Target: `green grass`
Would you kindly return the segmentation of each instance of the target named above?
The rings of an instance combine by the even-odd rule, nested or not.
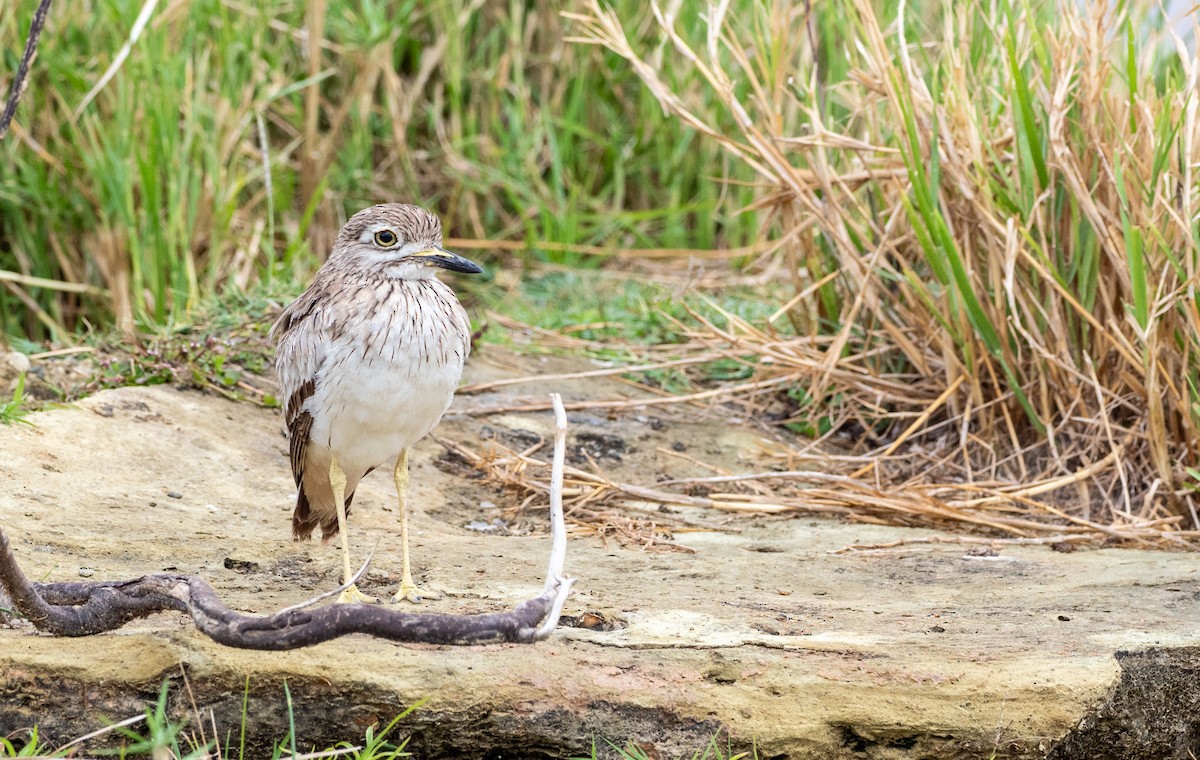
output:
[[[162,684],[157,702],[146,710],[144,723],[145,729],[141,732],[129,727],[119,727],[116,732],[126,740],[117,748],[96,750],[96,755],[122,758],[144,756],[173,757],[182,760],[198,760],[209,756],[214,744],[211,740],[198,742],[190,739],[185,731],[187,721],[171,719],[166,706],[171,682],[167,681]]]
[[[28,424],[25,418],[30,411],[25,395],[26,374],[22,373],[18,378],[10,399],[6,400],[0,400],[0,425],[10,425],[20,423]]]
[[[688,308],[710,314],[714,313],[699,294],[644,278],[615,277],[589,271],[573,272],[567,271],[526,276],[515,291],[495,287],[479,289],[479,306],[544,329],[569,331],[571,336],[590,341],[609,341],[619,344],[665,344],[681,342],[678,323],[691,323]],[[783,289],[728,288],[715,297],[716,305],[752,322],[763,322],[777,307]],[[504,343],[507,338],[501,333],[485,333],[484,338]]]
[[[126,725],[114,724],[108,735],[92,740],[89,756],[128,759],[169,757],[178,760],[199,760],[205,758],[247,760],[246,730],[250,700],[248,677],[245,682],[238,743],[231,743],[232,731],[227,732],[224,742],[205,733],[212,728],[201,715],[174,716],[169,706],[171,680],[164,681],[156,701],[148,706],[140,721],[122,721]],[[351,760],[399,760],[413,755],[405,750],[409,739],[396,737],[406,720],[425,703],[423,699],[398,714],[384,726],[373,724],[366,729],[361,741],[343,741],[323,750],[303,747],[297,736],[294,711],[290,688],[285,680],[284,689],[287,711],[287,727],[279,727],[284,736],[273,743],[272,760],[309,755],[347,758]],[[75,741],[59,747],[52,747],[44,742],[36,726],[18,734],[0,738],[0,758],[49,757],[69,757],[79,752]],[[693,760],[746,760],[758,754],[736,753],[720,744],[718,735],[710,739],[706,746],[688,756]],[[622,746],[606,739],[601,739],[622,760],[646,760],[652,756],[633,741]],[[590,760],[598,758],[596,743],[593,739]]]
[[[29,413],[111,388],[169,384],[204,390],[230,398],[272,407],[279,405],[268,384],[258,382],[258,378],[271,375],[274,349],[266,334],[279,306],[298,295],[299,286],[277,282],[201,297],[193,309],[189,323],[124,336],[112,328],[80,337],[95,353],[84,355],[91,371],[83,382],[67,388],[54,385],[55,372],[32,378],[40,392],[32,397],[21,384],[9,400],[0,401],[0,424],[21,423]],[[646,351],[651,345],[667,349],[686,340],[680,328],[700,329],[689,310],[716,321],[718,308],[755,323],[766,319],[776,307],[770,291],[733,287],[710,300],[698,294],[680,294],[675,287],[650,281],[617,277],[595,270],[552,272],[525,277],[513,288],[503,288],[493,282],[463,280],[454,283],[467,303],[482,344],[503,346],[525,353],[564,351],[517,334],[490,319],[493,312],[538,328],[563,331],[590,344],[574,350],[598,361],[635,365],[647,360]],[[745,362],[726,357],[694,367],[686,373],[676,369],[651,370],[629,376],[672,392],[695,391],[699,385],[748,379],[751,371]],[[13,348],[32,354],[43,347],[31,341],[13,341]],[[791,328],[782,323],[782,335]]]
[[[76,117],[75,111],[128,36],[142,0],[113,0],[85,16],[54,6],[16,127],[0,147],[0,270],[93,286],[86,294],[29,287],[36,308],[0,287],[0,332],[64,339],[87,323],[151,328],[187,323],[203,295],[260,280],[294,282],[312,270],[344,215],[374,201],[411,199],[442,213],[449,236],[529,241],[534,255],[561,263],[584,264],[570,252],[537,253],[539,242],[655,247],[739,245],[755,236],[754,214],[737,214],[754,190],[712,182],[714,170],[734,169],[729,179],[750,179],[695,134],[666,116],[617,58],[594,48],[566,44],[567,25],[549,0],[478,6],[459,0],[431,3],[331,2],[321,25],[306,17],[306,4],[281,0],[241,5],[205,0],[159,9],[118,74]],[[0,50],[8,63],[18,55],[36,0],[18,0],[0,21]],[[313,30],[325,41],[316,78],[310,75],[301,36]],[[638,0],[620,0],[626,15],[646,17],[647,9]],[[309,99],[320,96],[316,123],[305,120]]]
[[[113,725],[107,736],[93,738],[89,756],[124,758],[173,758],[177,760],[200,760],[205,757],[223,760],[245,760],[247,755],[246,730],[249,706],[249,678],[244,693],[238,744],[229,743],[232,732],[227,733],[224,744],[217,736],[208,736],[206,731],[212,729],[200,715],[179,716],[172,714],[169,705],[170,681],[164,681],[156,701],[147,707],[141,721],[126,721]],[[404,720],[424,703],[420,701],[396,715],[385,727],[374,724],[367,728],[360,742],[343,741],[328,749],[310,752],[359,760],[397,760],[411,755],[405,751],[408,738],[395,741],[391,739]],[[0,758],[43,757],[69,757],[78,752],[75,741],[56,748],[45,744],[35,726],[22,734],[0,737]],[[288,717],[288,723],[283,738],[274,742],[271,760],[299,756],[294,714],[290,690],[285,681],[284,686]]]

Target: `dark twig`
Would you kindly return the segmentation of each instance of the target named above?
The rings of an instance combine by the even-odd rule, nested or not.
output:
[[[37,44],[44,26],[50,5],[52,0],[41,0],[33,18],[23,55],[18,67],[15,77],[11,85],[3,113],[0,117],[0,140],[5,136],[16,111],[19,102],[27,86],[27,79],[30,65],[36,53]]]
[[[40,630],[55,635],[77,637],[113,630],[132,620],[162,611],[187,612],[200,631],[217,642],[233,647],[263,650],[284,650],[313,645],[352,633],[364,633],[396,641],[448,644],[490,641],[531,642],[545,637],[555,626],[574,579],[564,577],[565,529],[561,507],[562,457],[556,450],[555,475],[559,490],[552,513],[554,537],[546,585],[540,596],[520,603],[509,612],[474,615],[411,613],[375,605],[344,604],[310,607],[326,595],[266,616],[245,615],[225,607],[208,583],[195,576],[155,574],[128,581],[32,583],[17,564],[8,537],[0,527],[0,599],[7,595],[13,609]],[[565,418],[560,399],[553,397],[559,424],[558,438],[565,437]]]

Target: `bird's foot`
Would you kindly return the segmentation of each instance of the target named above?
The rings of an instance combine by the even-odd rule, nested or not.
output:
[[[356,585],[352,585],[341,592],[337,599],[337,603],[342,604],[358,603],[367,604],[377,604],[380,600],[376,597],[365,594],[357,589]]]
[[[424,600],[437,600],[442,598],[442,594],[438,592],[425,589],[417,586],[411,581],[402,581],[399,589],[389,602],[392,604],[399,604],[403,602],[419,603]]]

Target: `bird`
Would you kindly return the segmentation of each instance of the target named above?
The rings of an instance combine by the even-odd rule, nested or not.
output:
[[[370,471],[391,464],[398,503],[402,567],[400,586],[390,602],[418,602],[441,597],[414,584],[410,565],[407,498],[409,449],[440,422],[460,381],[471,343],[470,319],[451,288],[437,277],[439,270],[473,274],[484,271],[477,263],[442,248],[442,222],[432,212],[412,204],[384,203],[355,212],[340,230],[327,261],[319,268],[307,289],[281,312],[268,333],[276,342],[275,364],[288,436],[290,465],[298,492],[292,518],[293,539],[308,540],[319,525],[323,544],[340,535],[344,588],[337,601],[371,603],[379,601],[359,591],[352,581],[347,521],[356,486]]]

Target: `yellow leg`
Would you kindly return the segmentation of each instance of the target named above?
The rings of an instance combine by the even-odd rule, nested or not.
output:
[[[419,588],[414,582],[411,573],[408,536],[408,520],[406,495],[408,483],[408,451],[406,448],[398,457],[394,473],[394,481],[397,493],[401,527],[402,577],[399,589],[392,599],[393,604],[405,601],[416,603],[424,598],[433,599],[440,599],[440,594]]]
[[[345,505],[346,478],[335,455],[331,460],[329,477],[335,503],[342,551],[343,565],[343,583],[348,583],[354,574],[350,561],[349,546]],[[355,585],[351,585],[338,596],[338,603],[373,603],[379,600],[359,592]]]

